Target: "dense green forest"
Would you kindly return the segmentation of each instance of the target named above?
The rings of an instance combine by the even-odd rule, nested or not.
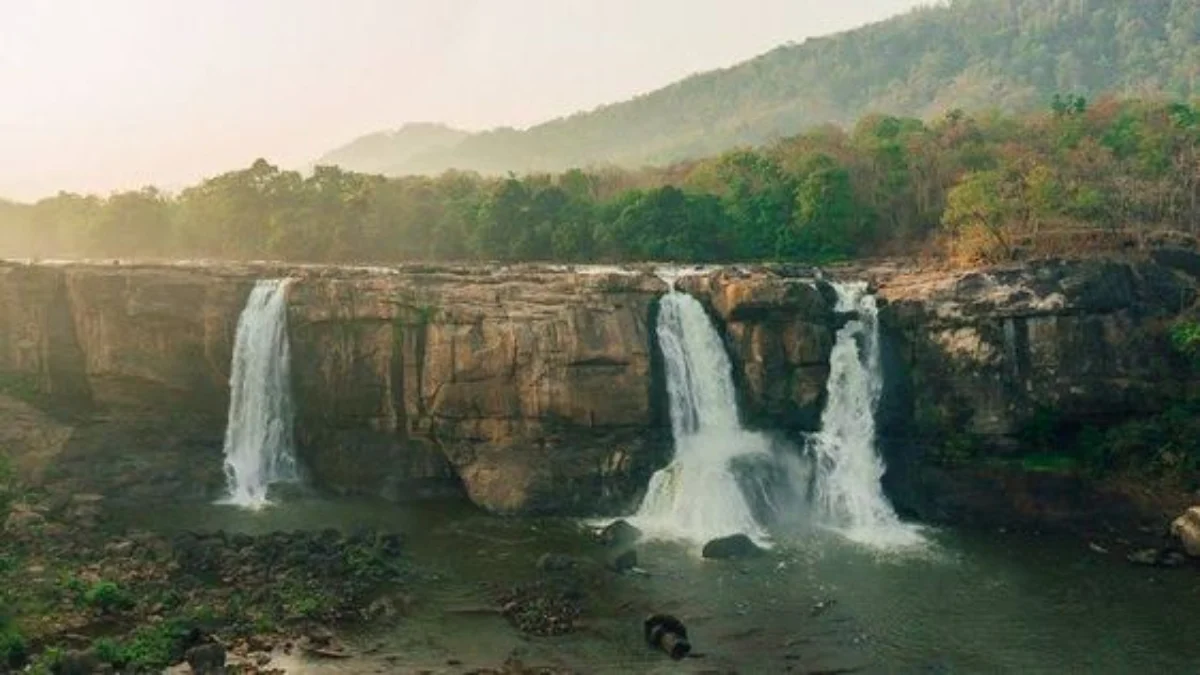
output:
[[[1110,246],[1158,230],[1193,231],[1200,218],[1200,108],[1181,103],[1107,99],[1092,103],[1076,96],[1056,96],[1044,111],[1019,117],[951,112],[930,122],[875,114],[848,131],[829,126],[754,149],[738,149],[709,159],[636,172],[583,170],[498,178],[460,172],[392,179],[322,166],[307,175],[257,161],[249,168],[220,175],[172,196],[152,188],[100,197],[64,193],[31,205],[0,204],[0,253],[25,256],[126,256],[266,258],[312,261],[395,261],[449,259],[608,261],[824,260],[859,255],[938,252],[965,262],[1007,260],[1030,252],[1073,251],[1088,245]]]
[[[1057,91],[1092,98],[1101,96],[1190,98],[1196,93],[1200,64],[1200,0],[952,0],[846,33],[782,47],[731,68],[698,75],[632,100],[541,124],[525,131],[502,129],[471,135],[427,125],[410,126],[394,134],[373,134],[325,156],[319,162],[354,170],[399,175],[434,173],[453,168],[492,173],[565,170],[571,167],[612,165],[638,167],[710,156],[741,145],[758,145],[826,123],[851,125],[870,112],[926,118],[940,117],[951,109],[1026,112],[1038,109]]]

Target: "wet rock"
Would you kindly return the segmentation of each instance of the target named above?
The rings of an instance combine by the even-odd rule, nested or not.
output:
[[[670,615],[653,615],[644,621],[644,636],[648,645],[654,648],[662,650],[675,660],[680,660],[684,658],[690,653],[692,648],[688,638],[687,629],[679,619]]]
[[[826,600],[823,600],[814,604],[810,612],[810,616],[817,617],[825,613],[835,605],[837,601],[833,599]]]
[[[1189,556],[1200,557],[1200,506],[1193,506],[1173,522],[1171,528],[1172,535],[1178,539]]]
[[[311,625],[305,632],[304,636],[310,645],[321,647],[331,645],[335,638],[333,631],[326,627],[321,625]]]
[[[571,570],[576,566],[575,560],[570,556],[563,554],[545,553],[537,560],[537,568],[542,571],[547,572],[559,572]]]
[[[607,563],[607,567],[611,570],[618,573],[628,572],[637,566],[638,562],[638,557],[635,549],[629,549],[610,557]]]
[[[600,530],[597,534],[597,538],[603,545],[611,547],[621,547],[631,545],[640,539],[642,535],[641,530],[624,520],[617,520]]]
[[[1150,548],[1148,549],[1143,549],[1131,552],[1127,556],[1127,560],[1135,565],[1148,566],[1158,566],[1161,555],[1161,550]]]
[[[186,652],[185,659],[196,675],[217,675],[224,673],[226,661],[226,649],[221,645],[214,642],[193,647]]]
[[[711,540],[705,544],[702,550],[702,557],[708,559],[718,559],[722,560],[746,558],[761,555],[764,551],[745,534],[737,534]]]

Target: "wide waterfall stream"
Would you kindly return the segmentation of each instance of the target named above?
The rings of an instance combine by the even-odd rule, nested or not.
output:
[[[653,476],[645,498],[631,521],[652,537],[703,543],[710,539],[740,533],[766,545],[770,540],[766,519],[801,520],[839,532],[852,540],[879,549],[914,547],[924,542],[917,529],[900,521],[881,489],[884,467],[876,449],[875,414],[882,388],[876,304],[865,283],[833,284],[838,297],[836,311],[852,316],[838,332],[832,354],[828,399],[819,432],[808,440],[806,452],[785,443],[773,443],[767,435],[745,429],[740,422],[732,368],[724,343],[700,301],[675,289],[662,298],[656,330],[664,361],[675,452],[672,462]]]
[[[764,544],[769,537],[757,520],[731,464],[738,458],[770,458],[770,444],[764,436],[744,430],[740,425],[730,363],[722,341],[699,302],[685,293],[671,292],[661,301],[657,332],[665,363],[671,421],[676,453],[671,464],[653,475],[645,499],[631,522],[652,536],[683,539],[701,544],[712,538],[743,533]]]
[[[740,426],[729,356],[699,301],[676,291],[663,298],[657,331],[665,362],[676,451],[674,461],[656,475],[634,520],[657,540],[638,545],[638,574],[617,575],[598,567],[585,572],[593,586],[579,629],[561,637],[531,638],[516,631],[495,608],[498,589],[540,577],[537,562],[545,553],[566,553],[584,561],[605,555],[577,521],[551,518],[510,519],[488,515],[463,502],[404,504],[345,498],[296,498],[262,512],[213,504],[168,505],[121,514],[121,525],[162,531],[219,530],[256,534],[279,530],[376,528],[404,533],[413,571],[402,616],[396,623],[350,636],[357,655],[349,660],[298,661],[296,655],[279,657],[290,672],[472,672],[516,658],[530,667],[550,667],[585,673],[674,672],[1090,673],[1195,672],[1200,646],[1186,628],[1200,620],[1200,579],[1193,570],[1145,570],[1072,539],[914,528],[899,521],[878,484],[884,469],[875,450],[874,409],[879,397],[879,353],[874,301],[861,284],[838,285],[839,310],[854,313],[837,335],[823,428],[802,447],[784,447]],[[226,452],[233,503],[262,504],[270,482],[296,476],[290,449],[285,283],[264,281],[255,288],[239,324]],[[676,664],[646,648],[641,635],[641,619],[653,612],[670,612],[686,620],[698,657]],[[768,556],[737,562],[704,561],[691,544],[739,531],[773,546]],[[804,509],[806,525],[785,517],[764,523],[765,510]],[[771,467],[762,483],[738,475],[742,467]],[[796,500],[779,499],[779,485],[804,493]],[[808,470],[779,458],[807,457]]]

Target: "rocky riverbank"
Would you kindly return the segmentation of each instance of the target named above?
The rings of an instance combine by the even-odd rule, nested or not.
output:
[[[235,672],[268,672],[274,652],[308,652],[327,657],[340,656],[331,630],[369,622],[375,625],[397,620],[404,608],[409,575],[401,536],[372,530],[345,535],[336,531],[275,533],[258,536],[221,533],[184,533],[173,536],[124,529],[107,523],[103,497],[79,493],[57,503],[23,492],[7,507],[0,544],[0,669],[71,674],[102,672],[157,672],[176,663],[188,662],[196,672],[218,673],[226,663],[238,665]]]

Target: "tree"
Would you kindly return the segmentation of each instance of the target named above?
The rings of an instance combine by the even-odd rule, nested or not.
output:
[[[1004,172],[994,170],[969,174],[947,195],[947,206],[943,219],[943,223],[956,243],[958,253],[968,258],[993,262],[1010,259],[1013,253],[1008,227],[1016,212],[1016,206],[1012,197],[1010,184]]]

